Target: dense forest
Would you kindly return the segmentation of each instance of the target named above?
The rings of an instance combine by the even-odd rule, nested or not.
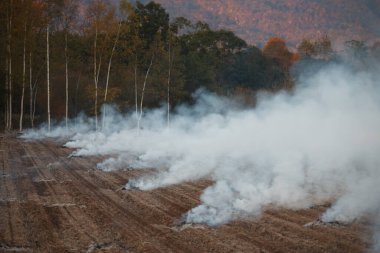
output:
[[[103,104],[113,104],[123,111],[135,112],[138,119],[142,117],[143,109],[166,105],[168,114],[177,104],[192,101],[192,94],[201,87],[221,95],[232,96],[243,99],[246,103],[254,104],[253,94],[262,90],[275,91],[281,89],[291,89],[293,85],[292,66],[301,61],[326,61],[335,57],[329,38],[325,36],[315,41],[307,40],[301,41],[295,53],[288,49],[284,40],[275,37],[270,39],[262,49],[249,45],[229,30],[212,30],[207,23],[199,22],[192,22],[182,17],[171,18],[162,6],[153,2],[146,3],[123,1],[117,6],[111,5],[109,1],[95,0],[87,4],[74,0],[6,0],[0,2],[0,94],[1,126],[8,130],[32,127],[42,122],[48,122],[49,128],[52,120],[68,120],[82,112],[95,118],[95,128],[98,128],[98,117]],[[367,50],[365,43],[360,41],[349,41],[346,46],[356,52]]]

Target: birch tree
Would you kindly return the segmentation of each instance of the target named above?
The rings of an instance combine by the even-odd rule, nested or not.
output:
[[[22,132],[23,128],[23,124],[24,106],[25,86],[26,76],[26,46],[27,28],[27,19],[25,19],[24,28],[23,50],[23,61],[22,80],[22,91],[20,107],[20,114],[19,127],[19,131]]]
[[[66,130],[68,130],[68,126],[69,110],[68,106],[69,98],[69,70],[68,63],[69,65],[68,52],[68,36],[70,28],[74,25],[75,18],[77,14],[77,10],[78,6],[76,1],[74,0],[64,0],[63,5],[61,8],[62,22],[63,29],[64,33],[65,43],[64,49],[65,61],[65,120]]]
[[[105,33],[103,30],[102,23],[105,19],[107,11],[107,7],[103,1],[99,0],[95,0],[89,7],[88,11],[89,19],[91,20],[94,31],[93,52],[93,69],[94,89],[95,87],[94,96],[94,105],[95,125],[95,129],[98,130],[98,97],[99,79],[100,71],[102,63],[102,54],[98,53],[99,49],[98,40],[99,34],[100,32]]]
[[[169,29],[168,47],[168,70],[167,89],[167,126],[169,129],[170,125],[170,94],[171,76],[172,65],[173,59],[171,58],[175,56],[174,55],[172,52],[172,43],[171,32]]]
[[[137,73],[138,63],[137,56],[137,52],[135,52],[134,70],[134,83],[135,99],[135,114],[137,120],[138,118],[138,99],[137,82]]]
[[[175,50],[174,50],[176,42],[177,37],[175,36],[179,34],[180,29],[187,28],[191,27],[191,22],[188,20],[184,18],[180,17],[181,18],[176,18],[170,25],[168,31],[168,69],[167,90],[167,125],[168,129],[170,126],[170,118],[171,102],[170,95],[171,91],[172,69],[173,64],[175,57]]]
[[[50,39],[49,41],[51,25],[53,17],[57,14],[55,11],[55,4],[51,1],[47,1],[45,4],[45,8],[46,28],[46,75],[47,95],[47,114],[48,128],[48,132],[50,132],[51,128],[51,118],[50,95],[51,97],[50,88]]]
[[[108,89],[109,85],[110,72],[112,63],[112,59],[119,39],[120,31],[122,23],[123,22],[119,21],[118,28],[116,36],[111,52],[108,64],[107,73],[105,90],[104,97],[104,104],[106,104],[107,100]],[[104,109],[103,114],[102,127],[104,130],[105,125],[106,109]]]
[[[136,47],[136,54],[141,50],[140,54],[147,60],[150,59],[148,67],[146,70],[144,80],[142,87],[140,102],[140,111],[139,115],[137,119],[137,128],[140,129],[141,120],[143,113],[143,107],[146,85],[150,73],[156,53],[159,57],[159,51],[163,41],[167,40],[167,35],[169,28],[169,16],[162,7],[158,4],[151,2],[145,5],[139,2],[137,2],[135,11],[135,15],[131,17],[131,20],[134,25],[136,34],[144,41],[140,47]]]
[[[47,106],[48,124],[48,130],[50,133],[51,127],[51,121],[50,102],[50,53],[49,34],[49,24],[48,22],[46,29],[46,51],[47,73]]]
[[[133,56],[134,58],[133,63],[134,83],[134,96],[135,112],[135,116],[137,122],[139,114],[138,111],[139,108],[138,103],[138,79],[139,59],[139,51],[142,50],[142,40],[139,38],[138,33],[137,27],[138,25],[136,21],[132,21],[130,25],[131,39],[130,44],[132,45],[133,49]],[[133,12],[132,16],[136,15]],[[131,20],[133,20],[132,17]]]
[[[29,114],[30,119],[31,127],[34,128],[33,111],[33,84],[32,86],[33,79],[32,56],[32,52],[30,49],[29,56],[29,92],[30,90],[29,97],[29,110],[30,116]]]
[[[151,57],[150,63],[146,71],[144,80],[141,93],[140,106],[140,111],[137,123],[137,128],[139,131],[140,127],[140,123],[142,118],[143,112],[143,104],[145,92],[147,81],[150,72],[152,67],[154,58],[154,53]]]
[[[133,7],[128,0],[121,0],[119,4],[119,9],[120,15],[118,23],[117,30],[115,38],[111,52],[108,64],[106,82],[104,97],[104,104],[106,104],[107,100],[108,91],[109,85],[110,73],[112,62],[116,47],[118,43],[122,26],[123,24],[123,19],[127,19],[130,14],[132,14],[133,10]],[[102,128],[104,128],[105,124],[106,110],[104,107],[103,116],[103,124]],[[135,71],[135,86],[137,86],[137,82],[136,77],[137,73]],[[136,114],[137,112],[137,99],[136,101]],[[135,69],[137,72],[136,68]]]
[[[44,23],[43,11],[44,7],[42,3],[33,0],[29,0],[27,5],[28,11],[28,20],[29,27],[28,36],[29,64],[29,114],[30,122],[32,129],[34,126],[34,115],[35,109],[34,111],[35,103],[34,99],[36,96],[35,91],[37,83],[38,78],[42,70],[41,66],[38,72],[36,80],[33,86],[33,81],[35,77],[33,74],[33,61],[34,51],[37,44],[37,38],[40,37],[43,28],[45,21]],[[41,65],[44,66],[45,62]]]
[[[7,108],[8,106],[7,115],[7,121],[6,125],[8,130],[12,130],[12,113],[13,115],[12,108],[12,78],[13,80],[12,73],[12,30],[13,4],[13,0],[9,0],[9,5],[7,9],[7,47],[7,77],[8,101]]]

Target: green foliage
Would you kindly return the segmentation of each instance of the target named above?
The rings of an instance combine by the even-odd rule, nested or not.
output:
[[[176,17],[172,23],[171,23],[170,27],[170,31],[175,34],[178,34],[181,30],[188,29],[192,28],[192,22],[187,19],[183,17]]]
[[[216,31],[211,30],[203,26],[202,30],[198,28],[195,32],[183,35],[180,37],[181,49],[181,55],[183,58],[185,69],[185,84],[186,90],[190,93],[201,87],[205,87],[213,91],[219,91],[221,83],[219,82],[218,77],[223,69],[224,62],[247,46],[245,42],[229,31],[222,30]],[[199,27],[199,21],[198,23],[196,27]]]
[[[136,5],[135,14],[135,20],[132,20],[132,22],[136,22],[137,31],[139,35],[139,37],[145,41],[145,48],[148,48],[154,40],[155,36],[159,33],[163,41],[166,41],[168,33],[169,25],[169,16],[163,7],[157,3],[151,2],[145,5],[138,1]]]
[[[311,58],[328,60],[332,57],[333,53],[332,45],[331,40],[327,37],[329,36],[325,35],[316,40],[311,40],[303,39],[299,45],[297,47],[298,52],[300,53],[303,58]]]
[[[256,90],[269,87],[271,84],[269,81],[270,75],[270,62],[267,60],[259,49],[255,47],[251,47],[246,50],[234,54],[230,57],[224,62],[220,71],[221,76],[220,81],[223,87],[230,90],[236,87],[246,87],[251,89]]]

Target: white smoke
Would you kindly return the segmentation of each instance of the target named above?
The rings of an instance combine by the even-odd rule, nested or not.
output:
[[[99,127],[99,131],[94,131],[95,127],[95,119],[93,118],[87,117],[84,113],[80,113],[77,117],[68,120],[67,127],[65,121],[57,122],[53,121],[51,126],[51,130],[49,132],[47,123],[42,123],[39,127],[31,129],[27,129],[22,133],[21,138],[35,140],[49,138],[53,138],[65,140],[72,138],[77,139],[83,134],[87,139],[91,135],[94,139],[96,134],[101,139],[100,135],[109,134],[124,128],[131,122],[126,119],[129,117],[121,115],[118,111],[117,108],[111,105],[104,105],[101,110],[101,115],[98,120]]]
[[[136,131],[134,116],[115,116],[117,120],[111,120],[116,127],[110,131],[77,134],[65,145],[77,149],[73,155],[112,155],[113,157],[99,164],[98,168],[105,170],[128,168],[158,168],[156,174],[130,180],[126,187],[147,190],[202,178],[210,178],[214,183],[203,192],[200,205],[189,211],[184,217],[186,222],[218,225],[243,216],[259,216],[266,208],[306,208],[319,203],[332,202],[332,206],[321,217],[323,221],[351,222],[362,217],[377,217],[380,209],[380,96],[379,69],[362,71],[331,64],[313,75],[302,78],[292,93],[261,94],[254,109],[243,108],[227,99],[202,92],[196,94],[196,104],[192,106],[181,106],[171,118],[170,128],[166,128],[165,109],[158,109],[146,113],[141,124],[144,128]],[[375,218],[373,224],[380,222]],[[375,242],[379,240],[375,234]]]
[[[66,128],[66,122],[58,122],[60,123],[53,122],[50,131],[48,131],[48,125],[45,123],[41,124],[38,128],[31,129],[27,129],[22,133],[21,138],[35,140],[49,138],[66,139],[78,133],[85,133],[91,131],[93,127],[93,119],[87,117],[83,114],[81,114],[74,119],[70,119]]]
[[[146,130],[134,140],[127,134],[118,134],[109,145],[114,145],[116,140],[128,140],[124,151],[139,154],[138,158],[147,167],[154,167],[159,163],[163,169],[157,175],[139,178],[130,181],[127,187],[135,187],[145,190],[197,179],[207,176],[214,180],[215,184],[206,189],[201,198],[202,204],[189,212],[186,217],[187,222],[199,222],[217,226],[243,214],[258,215],[267,207],[303,208],[337,198],[336,203],[321,217],[326,221],[336,220],[343,222],[349,222],[362,215],[376,212],[379,207],[380,188],[378,188],[380,139],[380,98],[379,87],[369,73],[353,73],[341,67],[330,66],[331,70],[323,70],[307,81],[300,84],[294,94],[283,93],[262,98],[255,110],[233,110],[222,113],[212,113],[196,119],[189,117],[185,125],[186,131],[176,128],[176,120],[173,129],[165,131]],[[180,116],[180,122],[186,121],[186,117]],[[229,108],[222,104],[221,108]]]

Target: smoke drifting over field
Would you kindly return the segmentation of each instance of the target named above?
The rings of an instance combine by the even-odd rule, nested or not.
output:
[[[347,67],[330,65],[314,74],[300,79],[293,93],[260,94],[256,108],[244,108],[229,100],[202,91],[195,95],[197,103],[193,106],[181,106],[171,118],[170,128],[166,127],[165,109],[158,109],[146,113],[141,124],[143,129],[135,130],[135,115],[122,116],[109,110],[105,131],[93,132],[83,131],[73,136],[65,146],[78,149],[72,155],[112,155],[112,158],[98,164],[98,169],[107,170],[127,168],[158,168],[157,174],[130,180],[125,187],[148,190],[207,177],[213,180],[213,184],[204,191],[201,197],[202,204],[183,215],[186,222],[219,225],[240,217],[259,216],[266,208],[306,208],[320,203],[333,202],[332,206],[320,217],[324,221],[351,222],[364,216],[373,219],[373,225],[380,223],[378,214],[380,209],[380,90],[378,69],[362,71],[355,71]],[[87,125],[79,129],[88,129]]]

